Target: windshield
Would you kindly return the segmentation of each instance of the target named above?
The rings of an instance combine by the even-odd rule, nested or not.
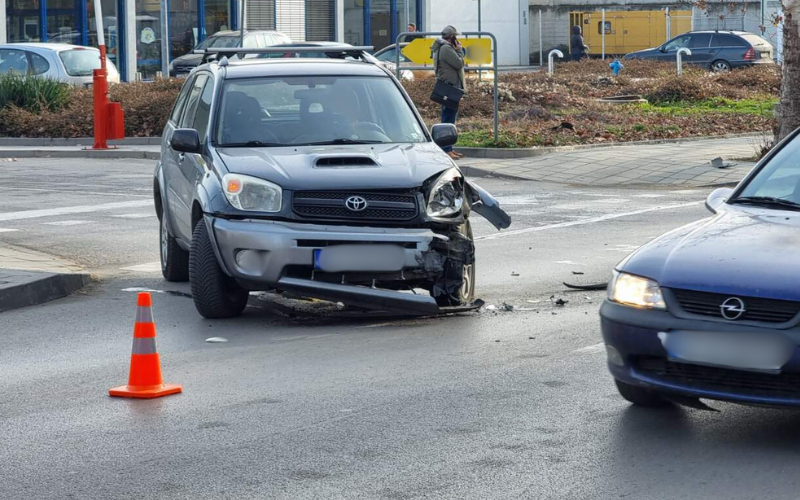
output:
[[[219,146],[267,146],[353,143],[401,143],[424,142],[427,138],[412,109],[392,80],[386,77],[310,77],[257,78],[227,81],[225,85],[218,115],[217,140]]]
[[[234,48],[239,46],[240,37],[235,36],[213,36],[208,38],[199,44],[195,49],[218,48]]]
[[[95,50],[79,49],[73,49],[59,52],[59,56],[64,65],[67,74],[74,77],[83,76],[92,76],[94,69],[100,69],[100,58],[99,51]]]
[[[796,138],[782,148],[758,173],[744,188],[737,198],[774,198],[800,204],[800,136]]]

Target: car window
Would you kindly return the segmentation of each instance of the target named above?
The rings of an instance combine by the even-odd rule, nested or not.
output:
[[[386,62],[396,62],[396,48],[392,48],[387,50],[376,56],[378,60]]]
[[[194,121],[195,115],[198,105],[201,93],[206,80],[208,80],[208,76],[204,74],[199,74],[196,78],[193,84],[188,97],[186,108],[180,123],[181,128],[191,127]]]
[[[32,53],[29,53],[32,71],[32,75],[40,75],[45,74],[49,70],[50,66],[49,62],[45,58],[38,54],[30,52]]]
[[[60,51],[58,55],[64,65],[67,74],[74,77],[83,76],[92,76],[94,70],[101,67],[99,51],[95,50],[79,49]]]
[[[724,47],[746,47],[746,42],[742,39],[736,36],[727,34],[714,34],[714,40],[711,46]]]
[[[173,123],[177,124],[179,120],[182,109],[190,90],[193,86],[194,82],[194,78],[189,78],[184,84],[181,90],[177,99],[170,117],[170,119]]]
[[[204,138],[208,126],[213,90],[213,80],[207,79],[200,96],[197,106],[195,116],[192,127],[197,130],[201,140]]]
[[[302,144],[331,141],[362,141],[388,143],[423,142],[426,137],[413,111],[391,79],[383,77],[267,77],[225,82],[221,104],[216,138],[220,145],[240,144],[255,141],[284,144]]]
[[[779,150],[776,154],[745,187],[739,196],[743,197],[764,196],[782,198],[793,202],[800,203],[800,138],[796,138]]]
[[[14,49],[0,49],[0,74],[6,74],[12,72],[23,75],[28,74],[29,64],[25,51]]]
[[[605,29],[607,34],[610,34],[612,30],[612,25],[611,21],[598,21],[598,34],[603,34],[603,25],[605,25]]]
[[[696,34],[691,36],[691,39],[689,47],[692,49],[701,48],[708,48],[710,44],[711,38],[711,34]]]
[[[214,48],[233,48],[238,46],[239,37],[233,36],[213,36],[208,38],[202,42],[197,46],[197,49]]]
[[[684,35],[675,38],[669,42],[665,45],[665,51],[676,51],[681,48],[688,47],[689,42],[691,37],[688,35]]]

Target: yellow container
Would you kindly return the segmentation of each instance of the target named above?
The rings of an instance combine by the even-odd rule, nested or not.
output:
[[[581,26],[585,44],[589,46],[589,55],[602,55],[602,34],[605,27],[605,54],[610,55],[622,55],[632,52],[659,46],[669,39],[691,30],[691,10],[678,10],[670,11],[670,32],[668,37],[667,30],[667,13],[663,10],[653,10],[649,11],[606,11],[604,27],[602,11],[584,12],[570,12],[570,35],[573,25]]]

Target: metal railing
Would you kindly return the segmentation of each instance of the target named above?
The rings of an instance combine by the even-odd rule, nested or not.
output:
[[[494,76],[494,88],[493,92],[494,100],[494,141],[497,142],[498,138],[499,116],[498,75],[498,56],[497,39],[493,33],[481,31],[460,33],[466,38],[471,36],[478,37],[489,37],[492,41],[492,68]],[[412,66],[404,66],[401,68],[400,62],[402,38],[411,36],[428,38],[433,37],[437,38],[441,36],[441,32],[403,32],[398,35],[395,41],[396,52],[395,59],[395,70],[398,81],[401,77],[401,71],[430,71],[434,70],[434,65]],[[478,72],[487,71],[487,68],[483,66],[468,66],[464,65],[464,70]]]

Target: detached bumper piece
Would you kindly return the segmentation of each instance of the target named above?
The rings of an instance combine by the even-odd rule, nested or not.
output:
[[[479,300],[469,306],[440,308],[432,296],[418,295],[388,290],[378,289],[360,286],[335,284],[303,279],[284,277],[278,281],[278,288],[298,294],[311,296],[325,300],[344,303],[352,306],[391,311],[407,314],[422,315],[432,315],[465,312],[479,308],[483,303]]]

